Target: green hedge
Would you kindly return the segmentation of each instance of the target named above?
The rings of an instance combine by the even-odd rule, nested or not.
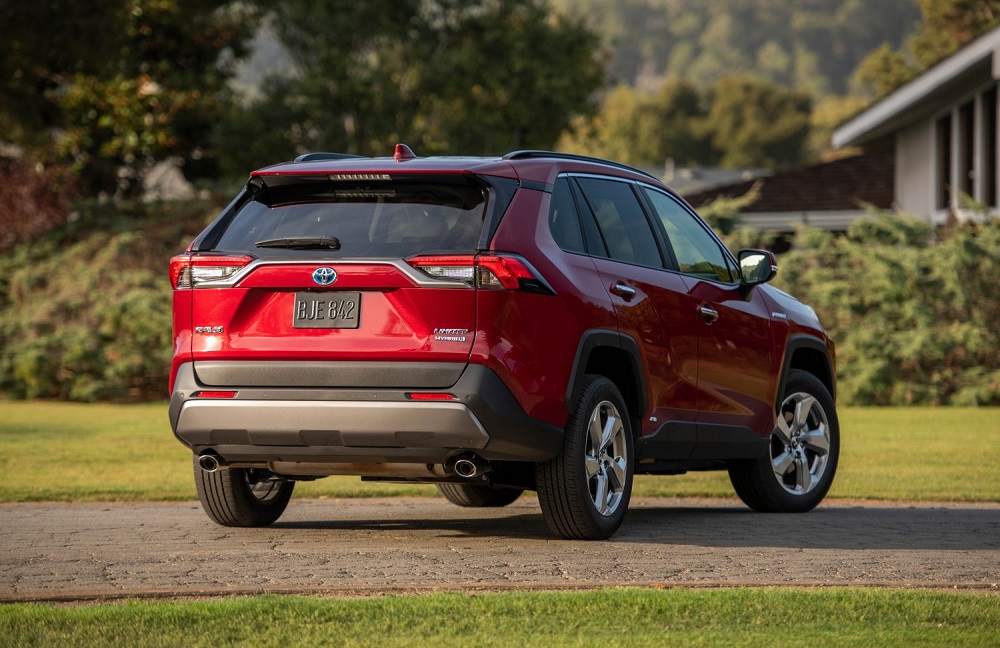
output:
[[[801,230],[794,239],[792,250],[781,257],[776,284],[813,306],[838,345],[839,400],[850,405],[904,405],[911,404],[1000,405],[1000,219],[992,218],[980,224],[969,223],[937,229],[922,220],[898,214],[881,214],[853,223],[845,237],[813,230]]]
[[[951,404],[1000,406],[1000,219],[937,229],[918,219],[894,214],[883,214],[855,223],[845,237],[804,228],[793,238],[791,250],[780,257],[776,285],[812,304],[838,344],[839,400],[849,405]],[[164,399],[171,352],[171,298],[166,264],[215,214],[219,205],[207,202],[137,205],[82,205],[73,221],[0,257],[0,395],[10,398],[47,398],[78,401],[136,401]],[[738,231],[729,236],[735,248],[760,236]]]
[[[77,401],[139,401],[165,398],[171,351],[171,296],[167,274],[168,258],[182,249],[216,212],[215,205],[204,202],[149,205],[87,204],[79,206],[73,221],[29,243],[19,245],[0,258],[0,393],[11,398],[47,398]]]

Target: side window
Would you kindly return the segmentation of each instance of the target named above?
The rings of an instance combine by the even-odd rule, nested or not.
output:
[[[593,212],[611,259],[649,267],[663,268],[663,264],[653,233],[638,200],[629,184],[622,182],[589,178],[579,178],[578,182]]]
[[[678,269],[682,273],[720,282],[729,283],[735,279],[731,271],[731,265],[719,244],[695,217],[670,196],[660,192],[644,189],[663,225],[678,264]]]
[[[554,239],[561,249],[570,252],[585,253],[584,240],[576,207],[569,181],[565,178],[559,178],[554,185],[549,212],[549,227]]]

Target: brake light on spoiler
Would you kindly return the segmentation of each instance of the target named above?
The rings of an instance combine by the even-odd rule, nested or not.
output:
[[[511,254],[482,254],[480,255],[421,255],[407,259],[407,263],[433,278],[462,281],[471,287],[486,289],[519,291],[550,295],[556,294],[552,288],[526,260],[519,256]]]
[[[227,279],[253,261],[252,257],[244,255],[231,256],[227,255],[197,256],[185,254],[171,258],[169,272],[172,287],[176,289],[189,289],[198,287],[203,284]]]

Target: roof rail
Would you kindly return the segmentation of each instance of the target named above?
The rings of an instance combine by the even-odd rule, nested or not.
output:
[[[660,180],[651,174],[631,166],[616,162],[594,157],[581,155],[540,150],[519,150],[505,154],[502,159],[507,160],[541,158],[551,158],[583,161],[607,165],[641,174],[660,182]]]
[[[330,152],[313,152],[311,153],[307,153],[297,156],[294,160],[294,162],[306,162],[324,160],[331,160],[350,159],[363,158],[364,156],[350,154]]]

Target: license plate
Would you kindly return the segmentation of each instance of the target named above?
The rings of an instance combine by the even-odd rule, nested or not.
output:
[[[306,292],[296,293],[293,311],[293,328],[349,329],[359,327],[360,292],[328,292],[324,293]]]

